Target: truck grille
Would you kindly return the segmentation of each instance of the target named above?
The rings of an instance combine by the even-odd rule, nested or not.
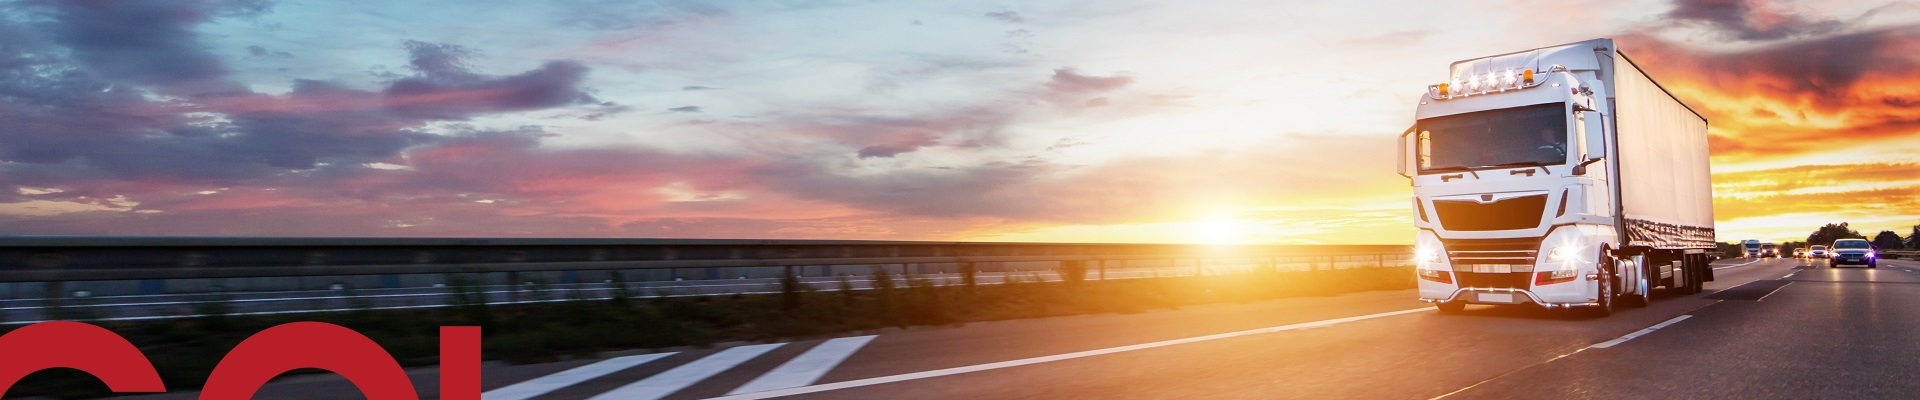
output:
[[[1446,249],[1449,260],[1456,270],[1471,271],[1474,264],[1489,264],[1522,265],[1530,269],[1535,263],[1541,238],[1528,238],[1498,239],[1442,239],[1442,244]]]
[[[1459,286],[1463,288],[1494,288],[1529,289],[1531,272],[1509,273],[1488,273],[1456,272]]]
[[[1547,200],[1547,195],[1534,195],[1507,199],[1484,204],[1471,201],[1433,200],[1433,205],[1443,227],[1448,230],[1459,231],[1480,231],[1525,229],[1537,227],[1541,221]]]

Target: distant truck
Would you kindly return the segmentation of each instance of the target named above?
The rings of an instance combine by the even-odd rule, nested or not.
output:
[[[1420,299],[1449,314],[1472,304],[1508,304],[1584,310],[1600,316],[1611,315],[1617,301],[1628,306],[1646,306],[1655,287],[1679,294],[1693,294],[1714,277],[1709,265],[1716,249],[1706,119],[1670,94],[1633,63],[1612,39],[1605,38],[1454,62],[1447,82],[1431,85],[1416,107],[1416,124],[1400,136],[1400,173],[1412,181],[1417,232],[1415,250]]]
[[[1742,246],[1744,250],[1746,258],[1756,258],[1760,257],[1762,243],[1756,239],[1750,239],[1742,242]]]

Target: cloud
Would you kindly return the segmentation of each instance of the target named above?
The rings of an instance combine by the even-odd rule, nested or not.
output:
[[[1324,179],[1324,169],[1331,165],[1391,162],[1389,154],[1369,150],[1390,146],[1390,139],[1367,139],[1330,135],[1288,135],[1283,139],[1256,146],[1179,155],[1130,157],[1090,166],[1059,164],[1033,158],[994,161],[949,168],[907,168],[878,173],[855,173],[834,169],[833,164],[791,162],[770,164],[750,171],[754,181],[772,190],[807,199],[843,204],[898,217],[990,218],[1029,224],[1069,223],[1103,224],[1192,218],[1193,205],[1266,204],[1282,199],[1299,200],[1363,192],[1391,184],[1399,177],[1384,173],[1353,179]]]
[[[486,76],[469,71],[464,61],[473,55],[471,51],[455,45],[410,42],[406,44],[412,54],[412,66],[422,75],[397,80],[383,91],[385,106],[394,112],[425,119],[464,119],[473,114],[534,110],[567,105],[589,104],[598,101],[577,86],[587,71],[586,67],[571,61],[550,61],[533,70],[514,75],[499,77]]]
[[[1018,23],[1025,22],[1025,18],[1020,15],[1016,12],[1008,10],[1002,10],[1004,11],[989,12],[983,15],[989,18],[1011,23]]]
[[[1775,9],[1771,4],[1764,0],[1676,0],[1674,9],[1665,14],[1666,18],[1676,23],[1683,24],[1703,25],[1721,34],[1740,40],[1773,40],[1829,33],[1840,29],[1843,25],[1839,20],[1810,18],[1800,13]]]
[[[698,91],[713,90],[717,90],[717,88],[710,87],[704,86],[685,86],[680,90],[687,91]]]
[[[1831,151],[1835,138],[1847,138],[1841,143],[1854,144],[1899,140],[1920,132],[1920,107],[1912,107],[1920,94],[1920,41],[1920,25],[1899,25],[1793,39],[1737,50],[1718,50],[1665,41],[1650,35],[1623,35],[1623,48],[1671,90],[1709,119],[1716,134],[1711,145],[1717,159],[1736,160]]]
[[[702,108],[698,106],[684,106],[680,107],[668,108],[668,112],[687,113],[697,113],[702,112]]]
[[[1815,165],[1802,165],[1790,167],[1736,172],[1717,173],[1713,175],[1715,195],[1725,197],[1746,197],[1776,195],[1799,191],[1834,191],[1827,188],[1916,184],[1920,184],[1920,164],[1908,163],[1871,163],[1865,164]]]
[[[1379,47],[1398,47],[1418,45],[1428,37],[1433,35],[1433,31],[1428,29],[1418,29],[1414,30],[1398,31],[1371,36],[1345,40],[1344,43],[1350,46]]]
[[[59,1],[40,3],[43,7],[25,7],[23,11],[45,17],[41,28],[72,54],[79,65],[106,80],[156,86],[172,94],[187,95],[241,91],[241,86],[225,80],[229,72],[216,56],[200,45],[194,26],[220,16],[256,14],[267,6],[264,2],[194,1]]]

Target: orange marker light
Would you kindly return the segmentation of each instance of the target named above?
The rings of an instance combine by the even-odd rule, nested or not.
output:
[[[1535,83],[1534,75],[1534,71],[1530,69],[1525,69],[1523,72],[1523,77],[1524,81],[1527,85],[1531,85]]]

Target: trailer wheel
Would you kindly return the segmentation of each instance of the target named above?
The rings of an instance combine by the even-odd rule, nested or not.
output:
[[[1686,276],[1687,282],[1686,287],[1682,290],[1682,294],[1689,295],[1703,292],[1702,286],[1704,282],[1703,271],[1706,266],[1701,263],[1699,255],[1683,255],[1683,268],[1686,272]]]

